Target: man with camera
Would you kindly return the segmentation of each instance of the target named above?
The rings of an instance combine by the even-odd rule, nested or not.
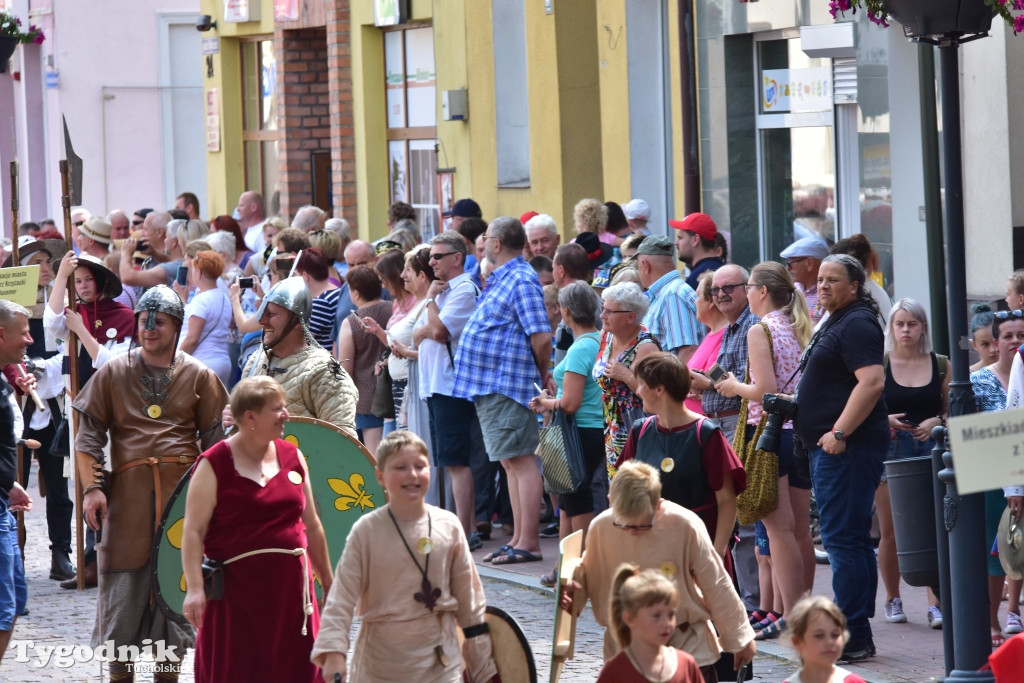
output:
[[[820,514],[821,534],[832,566],[835,600],[847,618],[850,636],[839,661],[852,662],[869,658],[876,653],[869,620],[874,615],[878,573],[870,533],[873,503],[890,437],[886,405],[884,399],[883,336],[877,322],[878,305],[865,287],[866,273],[858,261],[849,255],[830,255],[823,260],[818,277],[818,300],[830,316],[810,341],[801,360],[802,375],[797,388],[795,425],[796,435],[808,452],[811,476]]]

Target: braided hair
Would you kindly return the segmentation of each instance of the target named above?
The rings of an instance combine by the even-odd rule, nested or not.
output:
[[[849,282],[857,284],[857,300],[866,305],[877,317],[881,316],[879,305],[869,290],[866,289],[865,284],[867,277],[865,269],[859,260],[853,256],[846,254],[829,254],[822,262],[833,262],[842,265],[845,269]]]

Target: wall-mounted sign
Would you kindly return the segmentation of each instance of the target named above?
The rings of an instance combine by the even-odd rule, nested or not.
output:
[[[408,20],[408,0],[373,0],[374,6],[375,26],[391,26],[401,24]]]
[[[206,121],[206,148],[208,152],[219,152],[221,149],[220,126],[220,115],[219,92],[217,89],[209,89],[206,93],[205,109]]]
[[[766,69],[762,71],[761,79],[762,99],[762,109],[764,113],[809,112],[827,111],[831,109],[833,93],[831,68],[826,67],[778,69]]]
[[[251,3],[250,0],[224,0],[224,14],[223,21],[233,23],[253,21],[258,19],[258,12],[259,2]]]
[[[299,19],[298,0],[274,0],[274,17],[276,21],[295,21]]]
[[[53,90],[59,89],[59,72],[55,70],[46,70],[45,80],[46,88]]]
[[[215,37],[208,38],[202,38],[202,54],[206,55],[217,54],[219,53],[219,38]]]

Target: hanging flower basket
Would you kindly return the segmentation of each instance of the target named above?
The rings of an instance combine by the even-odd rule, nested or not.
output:
[[[833,17],[850,11],[855,13],[861,8],[871,21],[882,26],[889,26],[890,18],[902,24],[908,37],[916,38],[930,36],[984,34],[990,29],[993,17],[998,15],[1017,33],[1024,32],[1024,0],[830,0],[829,5]]]
[[[16,48],[20,41],[18,39],[8,36],[0,36],[0,73],[6,72],[8,63]]]

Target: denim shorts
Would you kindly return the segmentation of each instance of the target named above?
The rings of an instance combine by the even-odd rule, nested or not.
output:
[[[15,617],[24,612],[27,601],[27,586],[21,554],[18,545],[17,521],[14,515],[8,511],[9,502],[4,500],[0,502],[0,630],[12,630]]]
[[[359,431],[376,428],[382,428],[384,423],[383,419],[371,414],[358,414],[357,412],[355,421],[356,425],[356,429]]]
[[[535,414],[525,406],[504,395],[495,393],[476,397],[475,404],[489,460],[495,462],[519,456],[534,454],[539,444],[539,429]]]
[[[935,443],[932,439],[921,441],[914,439],[910,432],[903,430],[894,430],[894,435],[889,445],[888,451],[884,460],[886,462],[893,460],[927,456],[930,456]],[[887,483],[886,471],[883,465],[881,483]]]

